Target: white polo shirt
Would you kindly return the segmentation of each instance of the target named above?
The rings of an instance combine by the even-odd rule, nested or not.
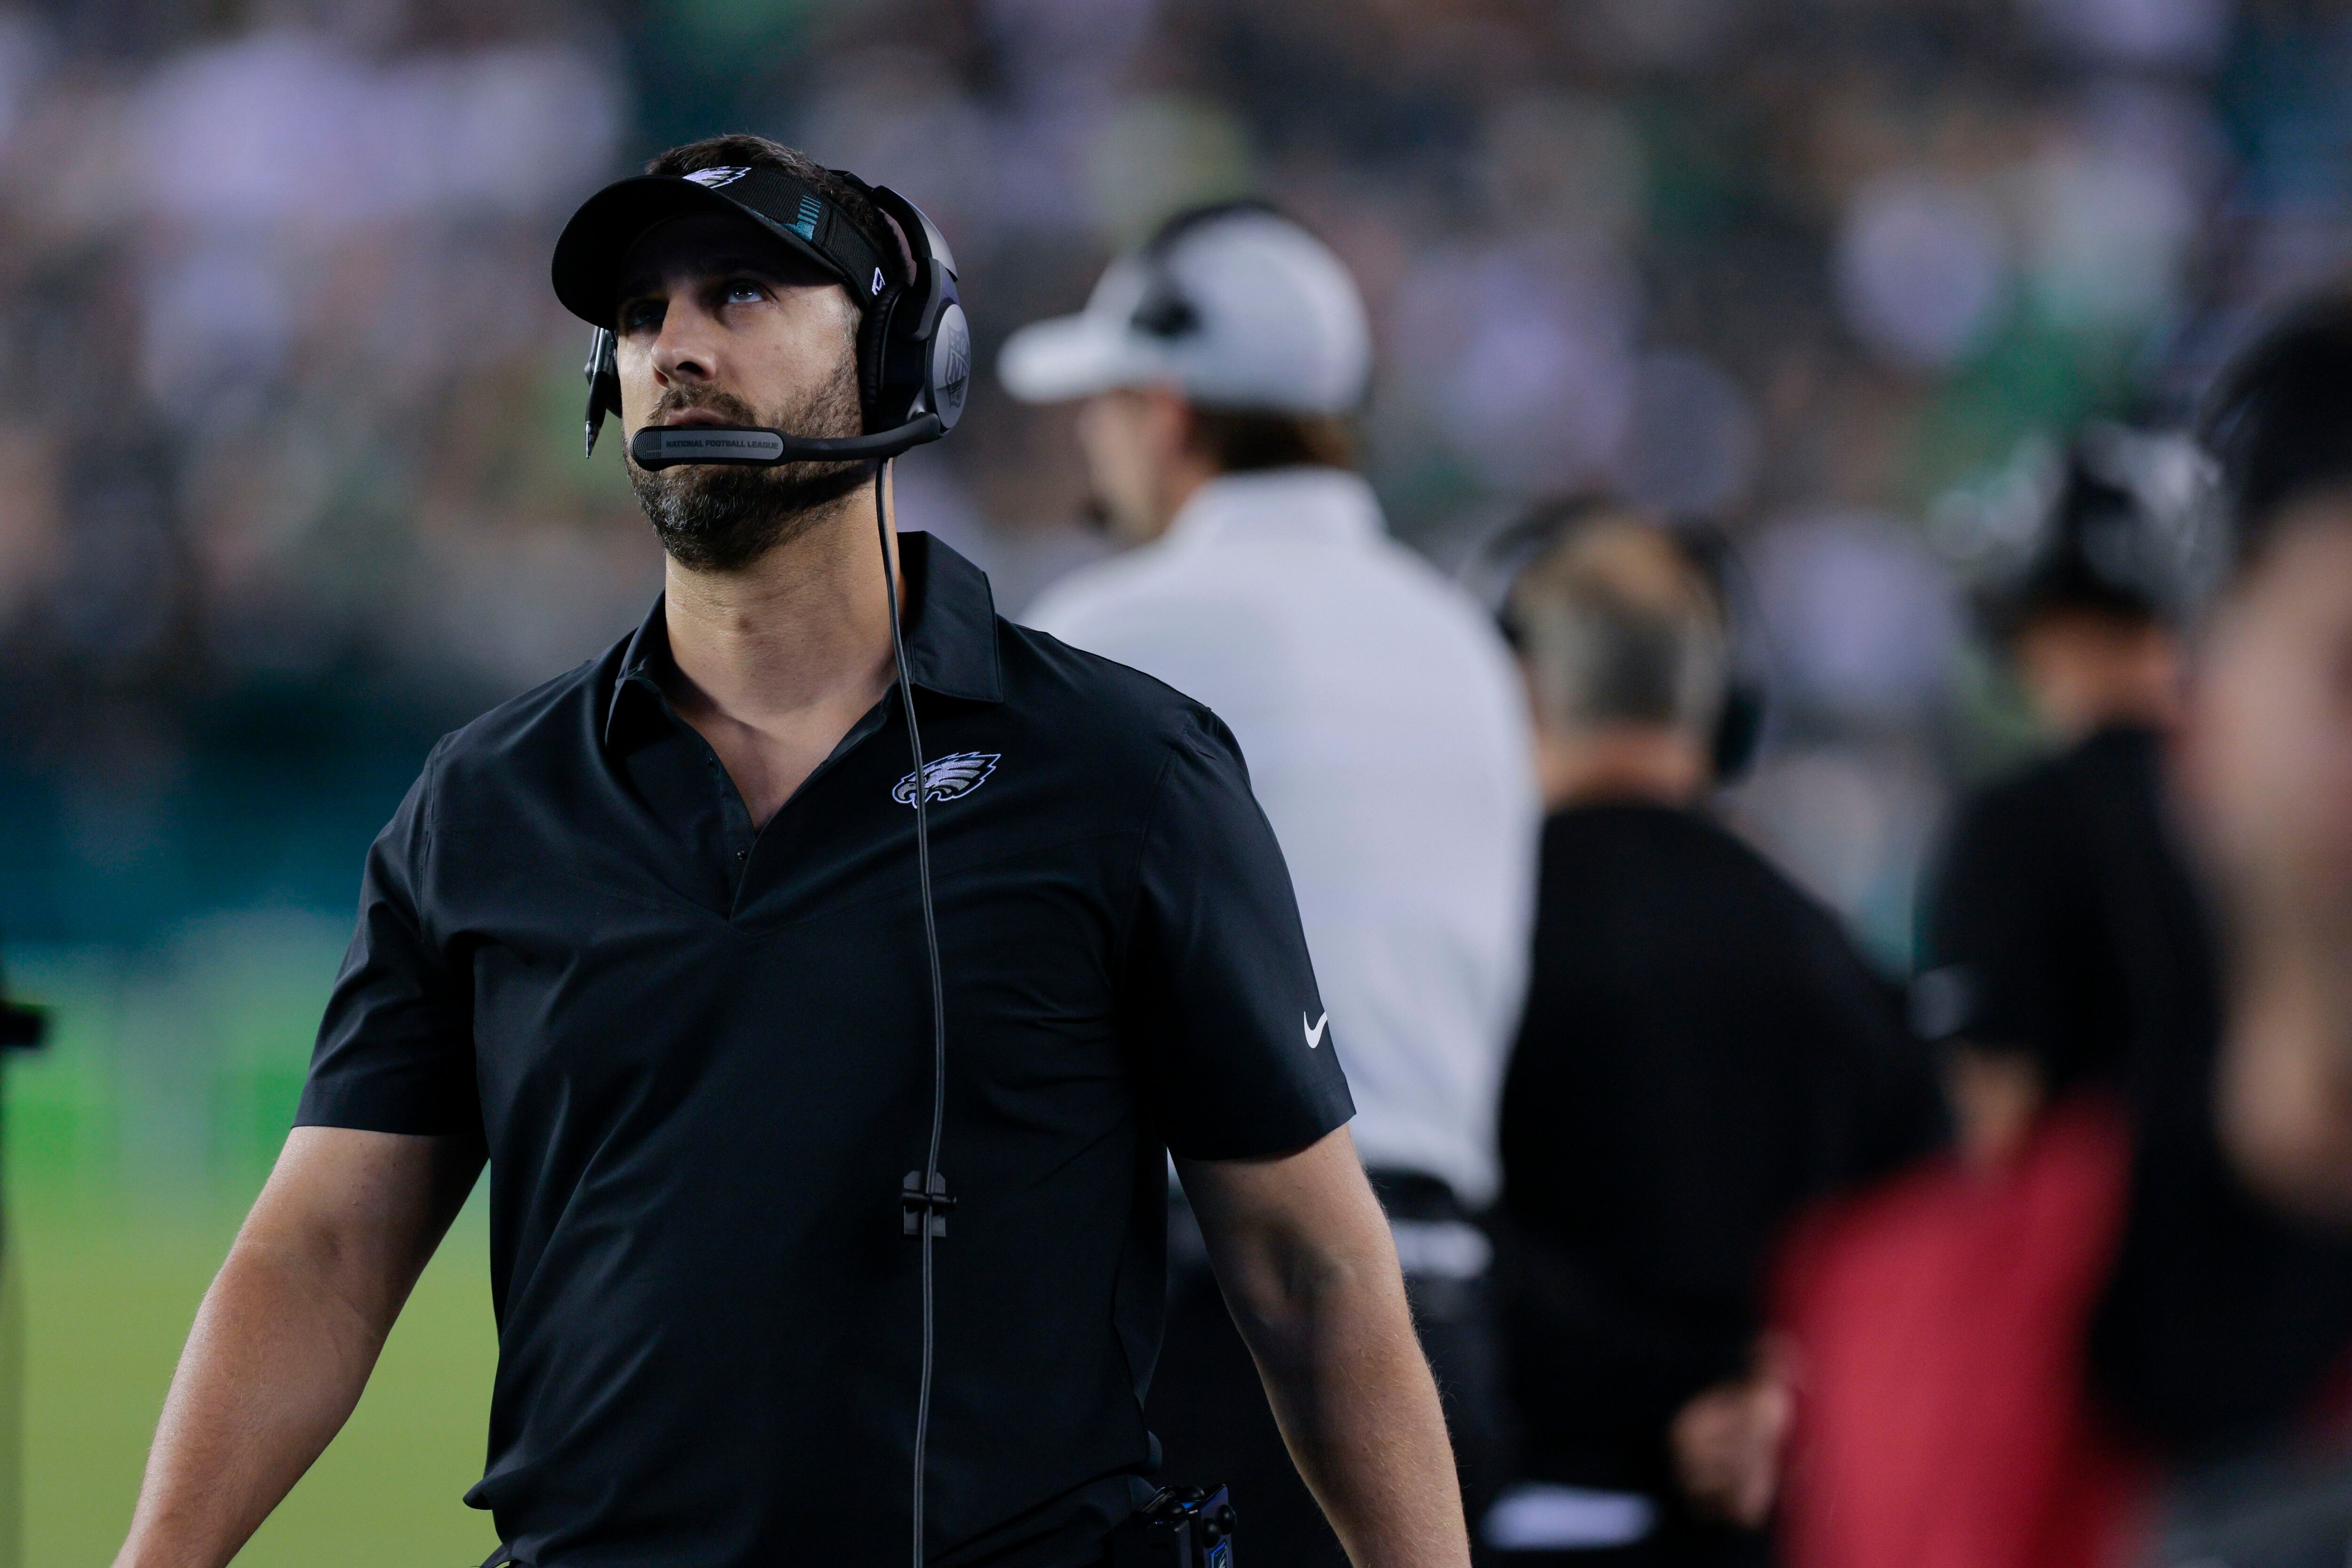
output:
[[[1491,1202],[1498,1184],[1494,1126],[1502,1070],[1523,998],[1539,814],[1522,695],[1506,647],[1475,601],[1387,534],[1370,485],[1342,469],[1298,468],[1218,478],[1195,492],[1160,541],[1075,573],[1046,591],[1023,620],[1069,643],[1141,669],[1210,707],[1233,729],[1289,867],[1323,999],[1358,1109],[1353,1135],[1367,1165],[1437,1175],[1474,1207]]]

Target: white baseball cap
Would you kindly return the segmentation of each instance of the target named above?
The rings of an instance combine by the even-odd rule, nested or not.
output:
[[[1118,388],[1168,383],[1200,406],[1223,411],[1334,416],[1353,411],[1364,397],[1370,361],[1370,335],[1361,296],[1339,257],[1298,224],[1259,204],[1229,204],[1179,215],[1139,251],[1112,263],[1080,314],[1030,323],[1009,337],[999,357],[999,377],[1012,395],[1027,402],[1060,401]]]

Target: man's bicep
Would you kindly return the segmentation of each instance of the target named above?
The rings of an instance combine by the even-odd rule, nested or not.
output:
[[[1174,1155],[1175,1167],[1189,1201],[1206,1224],[1261,1223],[1272,1220],[1303,1221],[1336,1205],[1352,1202],[1359,1187],[1366,1196],[1370,1193],[1349,1130],[1342,1126],[1301,1148],[1273,1155],[1228,1159],[1199,1159]]]
[[[1343,1125],[1303,1148],[1277,1155],[1231,1159],[1176,1159],[1177,1173],[1199,1221],[1211,1258],[1228,1296],[1266,1312],[1297,1292],[1307,1276],[1330,1264],[1395,1271],[1393,1242],[1349,1131]]]
[[[478,1132],[430,1135],[390,1133],[338,1127],[303,1126],[291,1131],[270,1177],[240,1234],[239,1244],[261,1246],[320,1262],[331,1268],[362,1296],[383,1296],[397,1306],[474,1186],[485,1160]]]

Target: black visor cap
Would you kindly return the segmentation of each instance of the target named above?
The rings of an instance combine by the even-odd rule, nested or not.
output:
[[[595,327],[612,328],[620,284],[619,268],[630,247],[654,226],[677,217],[714,212],[745,217],[843,286],[863,311],[883,292],[888,279],[874,247],[832,201],[781,170],[754,167],[702,170],[690,176],[645,175],[618,181],[592,195],[571,218],[557,243],[551,270],[554,292],[567,310]]]

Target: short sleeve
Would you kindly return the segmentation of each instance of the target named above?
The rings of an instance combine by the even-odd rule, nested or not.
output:
[[[2085,1049],[2082,993],[2097,966],[2095,895],[2081,843],[2069,832],[2071,816],[2053,795],[2052,776],[2042,773],[1993,790],[1965,811],[1950,837],[1928,911],[1924,971],[1913,987],[1913,1018],[1922,1037],[2032,1054],[2056,1080],[2072,1078]]]
[[[357,925],[322,1019],[295,1123],[410,1134],[446,1134],[478,1128],[479,1108],[472,1054],[469,994],[465,981],[426,933],[420,892],[430,851],[430,805],[437,749],[390,823],[373,844],[365,863]]]
[[[1238,747],[1223,725],[1203,710],[1172,745],[1139,854],[1135,909],[1125,950],[1121,1005],[1151,1109],[1171,1151],[1192,1159],[1229,1159],[1284,1153],[1305,1147],[1348,1121],[1354,1109],[1338,1057],[1345,1024],[1328,1018],[1319,998],[1289,876],[1270,826],[1252,794]]]

